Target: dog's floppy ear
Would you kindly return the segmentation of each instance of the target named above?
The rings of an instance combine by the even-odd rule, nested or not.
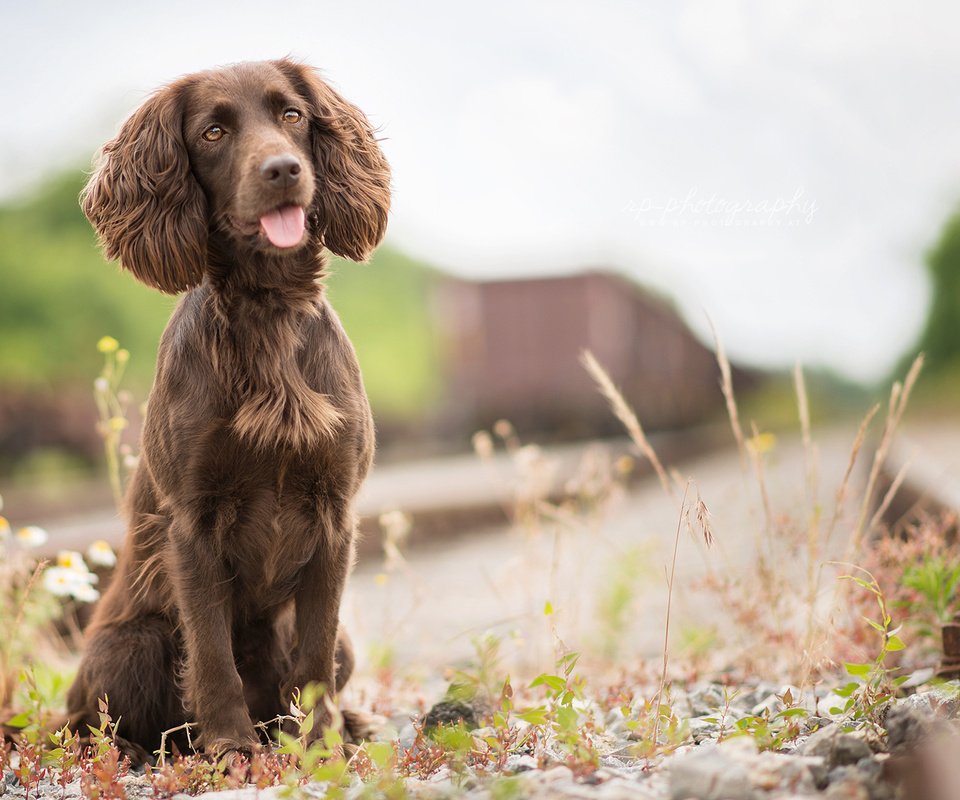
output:
[[[360,110],[339,95],[310,68],[285,59],[274,63],[289,78],[308,104],[317,184],[317,196],[315,200],[323,242],[332,252],[356,261],[365,261],[382,239],[385,231],[390,202],[390,171],[368,121]]]
[[[207,210],[205,196],[192,174],[182,132],[182,110],[185,84],[180,82],[157,92],[126,120],[116,138],[103,146],[95,170],[81,196],[82,209],[95,228],[107,259],[117,259],[141,281],[166,293],[174,294],[198,285],[202,280],[207,248]]]

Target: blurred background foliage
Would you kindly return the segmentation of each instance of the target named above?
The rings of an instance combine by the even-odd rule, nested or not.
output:
[[[927,256],[927,266],[932,288],[931,299],[926,324],[917,347],[926,353],[926,366],[931,373],[960,368],[960,210],[946,222],[938,241]]]
[[[917,411],[938,416],[955,414],[960,406],[960,207],[945,222],[936,240],[926,254],[925,264],[930,287],[930,300],[924,325],[918,340],[907,350],[894,370],[894,377],[902,377],[917,352],[923,352],[925,356],[924,370],[913,405]]]
[[[931,298],[925,325],[915,349],[925,352],[925,377],[918,387],[922,406],[935,412],[955,412],[960,405],[960,208],[946,221],[938,240],[926,256],[926,265],[931,287]],[[904,359],[903,368],[911,356],[908,351]]]
[[[131,377],[138,386],[148,386],[153,367],[150,357],[174,302],[118,274],[116,267],[106,267],[96,245],[95,236],[79,208],[77,198],[85,176],[77,171],[53,177],[21,202],[0,208],[0,237],[5,245],[0,252],[0,269],[4,277],[4,289],[0,296],[0,334],[4,338],[0,353],[0,385],[31,389],[58,388],[65,384],[89,383],[99,370],[101,357],[93,346],[99,337],[110,333],[132,351]]]

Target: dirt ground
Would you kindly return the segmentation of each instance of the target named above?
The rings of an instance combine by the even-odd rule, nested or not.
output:
[[[618,658],[655,657],[662,651],[668,570],[679,519],[679,498],[670,498],[654,478],[613,497],[600,514],[557,522],[545,517],[537,527],[500,526],[443,545],[412,548],[403,563],[391,569],[371,559],[362,563],[353,574],[345,600],[343,618],[366,653],[390,646],[397,666],[415,671],[445,666],[466,659],[473,653],[472,638],[489,630],[504,638],[503,650],[520,664],[540,664],[551,652],[557,635],[571,649],[603,650],[605,606],[616,587],[629,580],[632,593],[616,642]],[[753,469],[732,449],[693,460],[678,475],[691,481],[687,503],[695,503],[698,491],[710,512],[715,545],[709,550],[683,526],[677,560],[672,625],[674,646],[724,627],[725,614],[712,596],[695,588],[710,572],[743,577],[749,583],[758,543],[766,527],[764,506]],[[775,442],[767,454],[764,480],[773,514],[804,520],[813,506],[805,476],[804,451],[798,439]],[[853,433],[833,432],[821,437],[817,445],[818,500],[830,508],[848,462]],[[840,522],[825,557],[841,556],[848,528]],[[543,614],[548,601],[554,613]],[[780,557],[791,557],[787,547]]]

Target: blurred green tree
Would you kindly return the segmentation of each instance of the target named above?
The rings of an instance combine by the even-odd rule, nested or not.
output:
[[[3,280],[0,295],[0,384],[25,389],[55,387],[91,381],[99,371],[101,357],[94,345],[105,333],[114,336],[133,353],[131,380],[140,388],[150,385],[156,341],[175,302],[119,274],[118,267],[105,264],[97,248],[95,235],[80,210],[77,199],[85,177],[79,170],[54,177],[22,200],[0,208],[0,274]]]
[[[932,297],[926,323],[917,348],[926,354],[925,372],[935,372],[960,368],[960,210],[947,221],[936,244],[927,255],[926,264],[932,286]]]

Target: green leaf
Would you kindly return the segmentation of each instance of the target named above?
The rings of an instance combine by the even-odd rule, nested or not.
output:
[[[558,660],[558,666],[562,667],[565,675],[568,677],[575,667],[579,659],[580,654],[576,652],[569,652]]]
[[[470,732],[469,733],[461,722],[451,727],[441,726],[434,731],[433,738],[446,750],[461,754],[466,754],[473,748],[473,738]]]
[[[365,746],[365,751],[372,762],[381,769],[384,769],[391,761],[394,757],[394,750],[392,744],[385,742],[368,742]]]
[[[905,645],[898,635],[890,635],[887,640],[885,647],[886,650],[890,652],[896,652],[905,649]]]
[[[859,677],[867,677],[870,673],[872,666],[871,664],[858,664],[846,662],[844,664],[845,671],[852,676]]]
[[[851,575],[844,575],[840,578],[850,580],[871,592],[872,593],[876,593],[874,585],[859,577]]]
[[[326,728],[324,731],[324,743],[329,751],[333,751],[341,745],[343,744],[343,738],[340,732],[333,728]]]
[[[280,754],[287,754],[302,757],[304,749],[300,741],[282,730],[278,732],[278,740],[281,746],[275,750]]]
[[[861,685],[855,682],[850,682],[843,686],[834,690],[834,693],[841,697],[848,698]]]
[[[538,706],[518,713],[514,716],[532,725],[542,725],[546,724],[548,720],[546,708],[543,706]]]
[[[314,712],[312,709],[301,722],[300,725],[300,731],[302,735],[306,736],[310,734],[313,729],[315,723]]]
[[[556,692],[563,692],[566,687],[566,682],[564,678],[555,675],[541,674],[532,681],[529,688],[534,688],[544,684]]]
[[[9,719],[6,724],[12,727],[21,729],[27,727],[30,723],[30,718],[28,712],[22,712]]]
[[[570,706],[562,706],[556,710],[557,724],[561,730],[572,731],[578,728],[578,712]]]

